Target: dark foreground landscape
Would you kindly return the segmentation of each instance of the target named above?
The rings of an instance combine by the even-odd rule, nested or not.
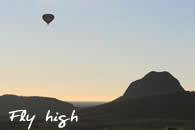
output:
[[[79,122],[71,124],[69,123],[65,130],[169,130],[195,130],[195,92],[191,92],[187,91],[182,87],[177,79],[167,72],[150,72],[142,78],[136,81],[131,83],[126,91],[122,96],[115,100],[101,105],[90,107],[83,107],[85,108],[76,107],[69,103],[50,98],[34,97],[21,97],[10,95],[5,95],[0,97],[0,103],[1,109],[0,116],[1,114],[0,123],[0,130],[27,130],[28,126],[27,124],[23,124],[13,123],[9,122],[8,112],[12,110],[27,109],[31,113],[39,113],[40,117],[46,113],[48,109],[50,109],[55,112],[69,114],[75,109],[79,117]],[[57,130],[57,124],[47,124],[40,119],[40,121],[37,120],[33,125],[31,130]]]

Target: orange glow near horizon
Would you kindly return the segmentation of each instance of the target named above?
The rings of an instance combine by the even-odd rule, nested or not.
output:
[[[129,80],[126,78],[126,80],[102,80],[102,79],[97,81],[95,80],[77,80],[79,79],[71,80],[54,80],[58,78],[57,77],[53,78],[54,76],[49,78],[49,80],[46,80],[46,78],[42,78],[38,76],[32,76],[32,75],[24,77],[23,76],[13,77],[8,76],[4,75],[1,72],[0,76],[1,80],[0,84],[1,88],[0,95],[11,94],[21,96],[36,96],[47,97],[56,98],[60,100],[67,101],[111,101],[121,96],[125,91],[130,83],[144,76],[144,74],[134,75],[135,78],[132,78]],[[182,80],[188,75],[176,75],[176,77],[173,73],[174,76],[180,80],[182,85],[186,90],[191,90],[185,87],[186,86],[190,86],[183,83],[186,80]],[[63,75],[59,75],[57,76],[64,77]],[[118,79],[115,77],[113,77],[113,79]],[[30,77],[31,79],[32,80],[27,79]],[[127,77],[127,75],[123,77]],[[128,76],[130,77],[134,77],[132,76]]]
[[[58,88],[47,86],[48,87],[44,87],[44,85],[39,85],[33,84],[29,85],[25,84],[3,84],[1,82],[1,86],[4,86],[0,93],[0,95],[11,94],[9,95],[26,96],[34,96],[47,97],[54,98],[65,101],[102,101],[104,102],[111,101],[119,97],[121,95],[117,95],[114,91],[112,92],[116,94],[114,95],[112,95],[112,93],[107,94],[109,96],[104,96],[106,95],[107,91],[101,93],[100,91],[95,92],[97,93],[92,93],[93,89],[92,90],[88,89],[88,91],[84,90],[81,90],[84,88],[78,88],[78,90],[71,88],[62,88],[58,87]],[[13,87],[7,86],[9,85],[15,86]],[[29,87],[26,87],[27,86]],[[11,88],[13,89],[10,89]]]
[[[52,96],[47,94],[43,95],[36,95],[30,94],[32,95],[27,94],[13,93],[8,93],[8,94],[9,95],[24,96],[28,97],[35,96],[44,97],[55,98],[59,100],[65,101],[69,101],[69,102],[73,101],[77,101],[80,102],[78,101],[95,102],[108,102],[113,100],[119,97],[115,96],[117,97],[113,96],[108,97],[104,96],[105,97],[101,96],[103,97],[97,96],[98,97],[93,96],[95,97],[92,97],[88,96],[90,97],[85,96],[84,98],[84,96],[78,97],[80,96],[75,97],[63,96],[52,95]],[[7,94],[2,94],[3,95],[7,95]]]

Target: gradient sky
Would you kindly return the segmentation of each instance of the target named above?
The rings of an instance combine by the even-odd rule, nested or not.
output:
[[[168,71],[178,78],[182,85],[187,90],[195,90],[195,59],[195,0],[70,0],[0,0],[0,95],[7,94],[14,94],[26,96],[42,96],[55,97],[62,100],[69,101],[110,101],[123,94],[126,89],[131,82],[142,77],[147,73],[153,70],[158,71]],[[51,13],[55,14],[56,18],[52,24],[48,26],[42,21],[41,16],[45,13]]]

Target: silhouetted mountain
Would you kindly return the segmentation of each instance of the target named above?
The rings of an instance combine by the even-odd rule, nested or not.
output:
[[[174,77],[168,72],[156,72],[152,71],[146,75],[141,79],[138,80],[131,83],[128,88],[124,94],[125,97],[134,97],[147,96],[158,95],[171,93],[180,92],[184,92],[184,90],[177,79]]]
[[[0,116],[6,115],[7,116],[9,111],[22,110],[26,109],[29,112],[37,115],[41,115],[46,114],[49,109],[53,112],[57,112],[70,113],[74,108],[74,106],[72,104],[58,100],[53,98],[39,97],[26,97],[11,95],[3,95],[5,96],[0,96]]]
[[[128,125],[137,126],[147,125],[151,127],[153,125],[163,125],[163,122],[176,123],[178,120],[182,121],[195,120],[195,92],[188,92],[183,89],[177,79],[173,77],[170,73],[166,72],[151,72],[145,76],[141,79],[136,81],[131,84],[123,96],[109,103],[98,106],[85,109],[81,109],[79,112],[80,118],[79,126],[93,127],[104,126]],[[167,123],[164,123],[164,127],[166,127]],[[182,122],[184,126],[185,123]]]
[[[195,93],[187,93],[187,91],[184,95],[184,93],[178,93],[163,95],[156,96],[152,96],[137,98],[126,98],[122,100],[118,101],[114,101],[106,104],[95,107],[90,108],[81,110],[79,112],[80,119],[79,123],[79,127],[94,127],[100,126],[98,127],[105,126],[136,126],[140,127],[142,126],[146,126],[153,127],[151,126],[165,127],[169,124],[170,125],[174,125],[178,121],[182,121],[181,123],[176,125],[186,125],[185,121],[195,120]]]

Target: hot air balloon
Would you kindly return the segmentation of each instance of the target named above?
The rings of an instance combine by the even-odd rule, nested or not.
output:
[[[44,14],[42,17],[43,20],[48,24],[50,24],[55,18],[56,17],[52,14]]]

